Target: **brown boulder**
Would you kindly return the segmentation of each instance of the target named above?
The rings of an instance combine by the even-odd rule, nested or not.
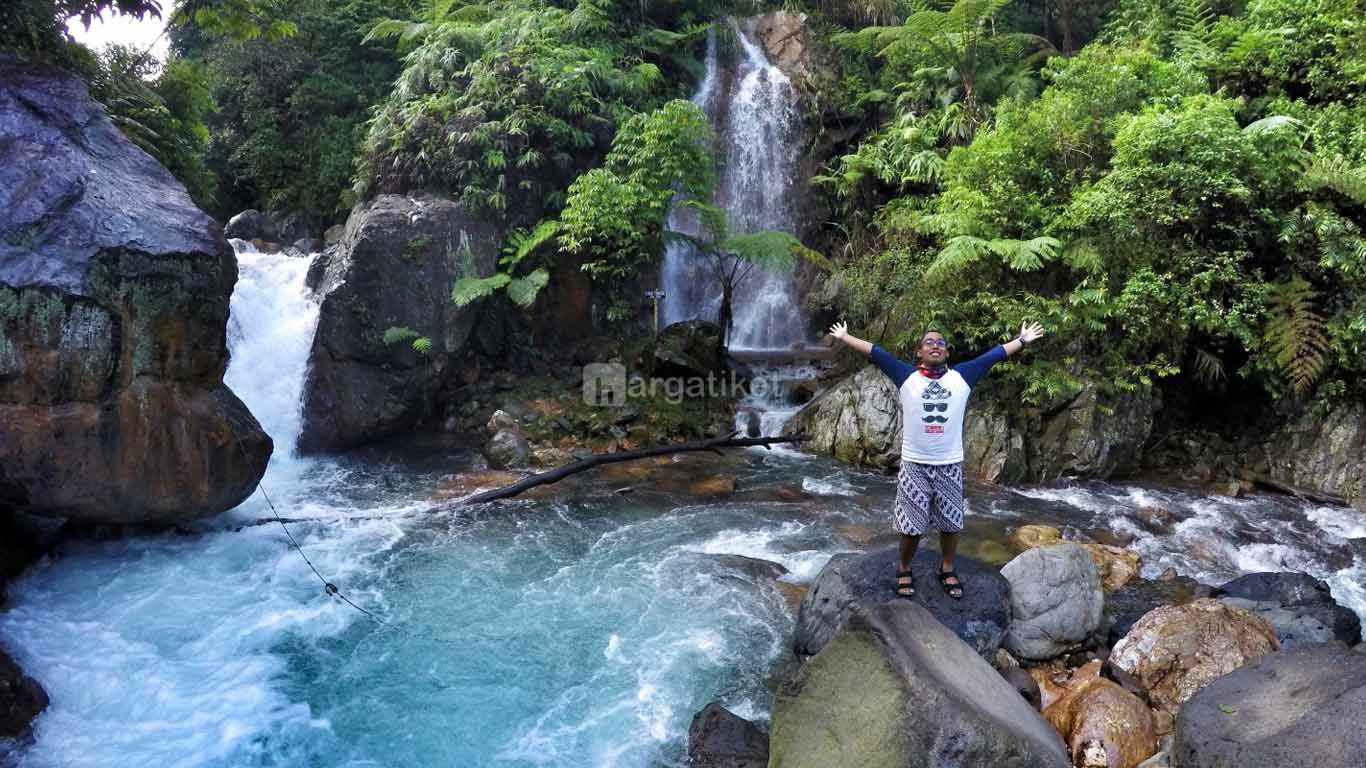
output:
[[[1017,527],[1011,530],[1008,536],[1008,541],[1011,547],[1017,554],[1038,546],[1057,543],[1063,540],[1061,532],[1058,528],[1052,526],[1036,524],[1030,524]]]
[[[166,523],[219,513],[237,505],[256,488],[273,445],[244,404],[222,383],[227,360],[226,329],[230,297],[237,278],[236,263],[219,227],[195,206],[179,181],[123,136],[77,78],[48,66],[22,63],[0,54],[0,173],[0,506],[94,523]]]
[[[1158,741],[1151,712],[1141,700],[1112,681],[1098,676],[1089,676],[1083,683],[1069,687],[1063,696],[1044,711],[1044,716],[1061,734],[1072,755],[1074,766],[1089,768],[1133,768],[1158,751]]]
[[[1232,607],[1213,599],[1203,598],[1184,605],[1159,607],[1144,615],[1114,648],[1109,659],[1111,664],[1135,678],[1147,691],[1152,705],[1173,714],[1197,691],[1215,679],[1280,647],[1275,631],[1265,620],[1247,611]]]

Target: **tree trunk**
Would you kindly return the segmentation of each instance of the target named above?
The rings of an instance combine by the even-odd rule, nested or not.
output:
[[[718,314],[719,342],[715,353],[717,362],[724,361],[731,332],[731,326],[733,322],[733,313],[732,306],[733,286],[722,285],[723,295]]]
[[[1076,0],[1060,0],[1060,23],[1063,38],[1062,47],[1063,54],[1069,56],[1074,52],[1073,23]]]

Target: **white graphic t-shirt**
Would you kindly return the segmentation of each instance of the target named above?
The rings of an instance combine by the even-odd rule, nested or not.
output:
[[[874,346],[870,359],[897,384],[902,418],[902,461],[933,465],[955,464],[964,460],[962,429],[967,404],[972,388],[994,365],[1007,357],[1004,347],[998,345],[976,359],[952,367],[937,378],[931,378],[912,365],[896,358],[879,346]]]

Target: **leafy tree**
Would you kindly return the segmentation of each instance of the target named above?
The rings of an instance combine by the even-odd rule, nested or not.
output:
[[[173,58],[198,63],[209,75],[210,91],[219,108],[209,121],[210,141],[204,160],[218,178],[217,211],[223,218],[247,207],[280,212],[299,212],[320,225],[332,220],[350,204],[349,191],[363,141],[370,108],[389,92],[402,66],[395,52],[380,46],[362,45],[363,30],[383,15],[404,7],[380,0],[278,0],[267,9],[295,27],[294,35],[273,41],[264,35],[242,39],[211,33],[194,20],[171,28]]]
[[[568,200],[560,218],[559,244],[563,251],[577,253],[584,258],[584,269],[596,279],[619,281],[635,275],[640,266],[654,262],[663,250],[663,234],[671,200],[709,200],[714,181],[710,126],[704,113],[689,101],[675,100],[650,113],[637,114],[624,122],[603,165],[582,175],[569,188]]]

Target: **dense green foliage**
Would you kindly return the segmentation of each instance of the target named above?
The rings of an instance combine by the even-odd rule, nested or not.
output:
[[[259,0],[270,29],[287,23],[288,37],[212,32],[222,24],[188,24],[172,30],[176,57],[202,65],[208,73],[211,93],[218,109],[210,121],[211,140],[205,161],[219,179],[218,212],[225,217],[249,206],[269,211],[298,212],[320,224],[334,220],[350,204],[349,191],[370,108],[388,92],[401,67],[397,53],[385,45],[362,45],[362,39],[375,21],[404,8],[403,4],[378,0]],[[228,28],[239,32],[244,22],[235,20]]]
[[[1011,380],[1036,403],[1073,390],[1084,378],[1126,390],[1175,376],[1216,389],[1236,375],[1258,383],[1270,395],[1360,395],[1366,345],[1366,210],[1366,111],[1358,101],[1366,59],[1360,2],[1262,0],[1241,13],[1219,15],[1198,0],[1135,0],[1119,3],[1103,36],[1070,58],[1053,57],[1039,73],[1043,91],[1031,98],[1028,88],[998,88],[971,143],[961,145],[944,127],[961,94],[933,102],[907,95],[852,151],[834,161],[822,179],[840,206],[849,240],[840,305],[854,318],[905,344],[930,323],[954,330],[957,346],[977,349],[1004,337],[1025,318],[1040,319],[1051,328],[1053,353],[1010,367]],[[865,44],[900,37],[866,31],[836,39],[879,58],[864,80],[870,93],[885,88],[890,77],[901,94],[916,94],[913,74],[943,66],[943,54],[921,48]]]
[[[504,0],[478,5],[431,4],[422,15],[420,26],[408,28],[407,40],[422,42],[406,57],[406,67],[372,124],[358,191],[365,194],[381,191],[424,189],[448,193],[472,207],[507,217],[511,223],[525,225],[557,212],[567,201],[569,184],[604,156],[618,127],[633,114],[656,108],[679,94],[693,61],[684,44],[701,34],[710,13],[689,5],[653,7],[609,0],[584,0],[569,7],[532,0]],[[396,25],[376,25],[373,34],[403,29]]]

